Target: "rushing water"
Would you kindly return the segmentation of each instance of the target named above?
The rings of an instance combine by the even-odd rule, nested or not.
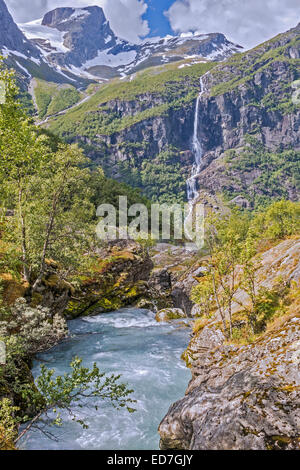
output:
[[[52,450],[65,449],[71,450],[80,449],[129,450],[158,449],[159,441],[158,426],[171,404],[183,396],[191,374],[180,357],[188,343],[190,330],[177,324],[160,324],[155,321],[154,314],[148,311],[130,308],[109,314],[71,321],[69,325],[71,337],[50,351],[39,356],[34,365],[33,372],[36,377],[40,370],[40,364],[44,363],[61,375],[69,370],[69,364],[74,356],[82,357],[84,366],[91,366],[95,361],[100,369],[108,373],[122,374],[122,380],[135,390],[133,396],[138,402],[133,406],[138,410],[131,415],[125,410],[117,411],[107,404],[100,403],[98,412],[87,402],[85,408],[75,411],[89,425],[89,429],[83,430],[80,425],[72,422],[67,413],[62,414],[64,425],[60,428],[45,427],[58,438],[57,442],[46,437],[39,431],[31,431],[21,445],[23,449],[48,449]]]

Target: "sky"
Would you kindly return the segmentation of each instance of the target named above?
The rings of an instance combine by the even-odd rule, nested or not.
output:
[[[232,41],[248,48],[253,47],[266,40],[297,25],[300,21],[300,0],[173,0],[30,0],[30,8],[28,8],[28,0],[5,0],[9,9],[17,22],[28,22],[43,16],[47,11],[60,6],[80,7],[84,6],[97,5],[102,7],[115,33],[121,37],[134,42],[145,36],[162,36],[196,30],[205,33],[218,32],[223,33]]]

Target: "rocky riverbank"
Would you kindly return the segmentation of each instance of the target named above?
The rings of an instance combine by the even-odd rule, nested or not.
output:
[[[286,314],[275,319],[266,331],[249,344],[241,344],[230,342],[225,338],[217,315],[212,320],[197,325],[194,335],[184,356],[192,372],[192,379],[186,392],[186,396],[171,406],[159,429],[162,449],[221,450],[227,449],[238,450],[300,449],[300,316],[299,293],[300,269],[300,251],[299,240],[287,240],[268,250],[262,256],[263,263],[258,276],[260,284],[269,287],[281,276],[288,280],[292,286],[287,303]],[[242,307],[237,302],[234,311],[241,318]],[[241,291],[236,295],[242,302],[246,303],[245,294]],[[234,324],[238,328],[242,328],[243,320]]]
[[[298,449],[300,440],[300,355],[300,325],[299,292],[300,270],[300,240],[293,238],[284,241],[261,253],[261,266],[257,274],[260,285],[271,289],[283,277],[291,286],[286,314],[278,317],[266,331],[249,344],[228,341],[223,332],[217,314],[209,321],[195,319],[194,335],[183,357],[192,372],[192,378],[184,398],[171,406],[159,429],[162,449]],[[190,317],[201,315],[201,306],[194,305],[190,299],[191,290],[203,275],[203,258],[183,247],[161,244],[155,246],[150,256],[148,250],[134,242],[120,242],[103,249],[94,268],[90,272],[79,275],[77,281],[60,279],[58,266],[52,261],[48,261],[48,271],[38,292],[32,294],[27,285],[18,285],[7,276],[3,279],[4,299],[11,304],[12,315],[6,327],[11,331],[17,331],[31,343],[26,355],[20,355],[14,365],[18,373],[17,381],[36,392],[30,368],[34,353],[44,351],[56,344],[68,335],[65,319],[113,311],[126,306],[133,305],[155,311],[157,320],[163,322]],[[35,412],[34,408],[22,400],[22,395],[14,393],[14,378],[3,375],[0,385],[0,396],[8,397],[25,413],[30,416]],[[237,301],[232,310],[238,320],[234,324],[237,329],[244,327],[242,306],[247,303],[245,293],[241,290],[236,293]],[[23,296],[27,301],[15,300]]]

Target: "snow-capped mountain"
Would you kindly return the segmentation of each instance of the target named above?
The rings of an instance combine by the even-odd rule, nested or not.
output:
[[[51,65],[45,56],[44,52],[32,41],[30,37],[26,37],[14,21],[4,1],[0,0],[0,54],[4,57],[6,64],[16,70],[18,82],[22,89],[27,89],[32,77],[39,77],[58,83],[68,83],[83,87],[86,82],[80,76],[63,72],[60,67]],[[51,32],[55,33],[55,28]]]
[[[14,21],[8,10],[6,5],[3,0],[0,0],[0,41],[1,49],[5,52],[9,53],[9,51],[17,51],[21,54],[27,57],[32,57],[36,59],[40,58],[40,53],[37,49],[24,35],[17,26]]]
[[[223,34],[216,33],[204,35],[200,33],[193,33],[183,34],[179,37],[173,36],[168,36],[164,38],[147,39],[139,44],[132,44],[123,39],[117,37],[111,29],[102,9],[96,6],[81,8],[58,8],[47,13],[42,19],[18,26],[26,36],[38,49],[48,63],[73,74],[92,79],[99,78],[105,79],[130,74],[138,70],[151,66],[164,64],[188,58],[202,58],[210,60],[223,60],[241,49],[238,45],[229,42]]]

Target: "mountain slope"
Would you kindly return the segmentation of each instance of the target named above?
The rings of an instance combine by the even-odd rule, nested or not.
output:
[[[4,1],[0,0],[0,51],[5,59],[5,62],[8,67],[16,70],[18,84],[22,91],[27,91],[29,87],[32,78],[37,78],[54,82],[59,84],[63,83],[74,84],[78,87],[87,86],[90,82],[70,73],[64,74],[58,66],[53,66],[46,61],[40,48],[26,37],[15,23]]]
[[[295,28],[278,36],[248,52],[236,55],[204,77],[205,93],[201,99],[198,126],[198,135],[201,140],[204,153],[197,181],[199,189],[213,193],[224,192],[230,200],[237,197],[245,198],[243,204],[253,206],[274,197],[298,200],[300,196],[300,152],[300,107],[295,92],[300,74],[300,24]]]
[[[0,44],[3,49],[8,51],[10,50],[19,52],[27,57],[31,57],[35,59],[40,59],[40,53],[36,47],[30,42],[18,28],[8,10],[6,5],[3,0],[0,0]]]
[[[117,80],[100,88],[90,101],[79,108],[51,121],[49,125],[51,130],[67,140],[79,142],[94,161],[102,165],[110,175],[142,188],[148,196],[160,193],[158,181],[172,182],[169,191],[163,182],[165,195],[180,192],[182,201],[185,196],[185,176],[191,173],[194,157],[192,143],[195,115],[195,102],[200,90],[199,78],[203,76],[204,93],[201,95],[196,125],[198,139],[201,143],[203,156],[195,180],[202,202],[210,202],[212,196],[217,207],[219,194],[244,206],[251,207],[266,203],[273,198],[299,199],[299,104],[293,102],[295,81],[300,78],[300,62],[299,57],[300,25],[248,52],[236,55],[221,63],[211,63],[193,64],[193,59],[149,69],[125,80]]]

